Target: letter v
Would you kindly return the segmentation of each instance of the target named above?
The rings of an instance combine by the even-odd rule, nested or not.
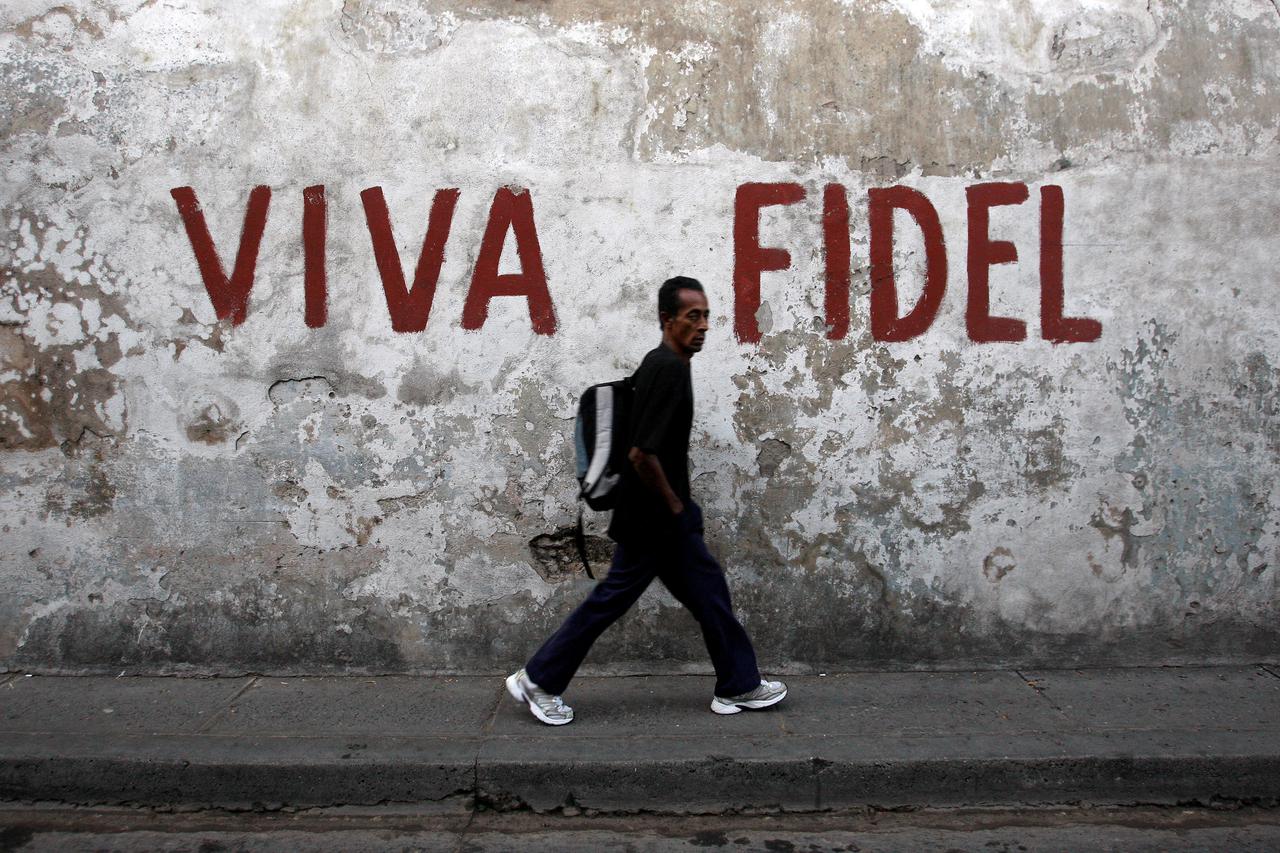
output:
[[[406,289],[403,269],[393,233],[388,210],[381,187],[372,187],[360,193],[394,332],[418,332],[424,330],[428,321],[436,286],[444,258],[444,251],[450,228],[454,209],[460,193],[456,188],[438,190],[435,194],[429,215],[428,225],[411,287]]]
[[[218,319],[231,318],[233,325],[240,325],[246,318],[249,294],[253,285],[258,252],[266,221],[271,192],[269,186],[261,185],[254,188],[250,194],[234,268],[230,280],[226,276],[206,223],[202,209],[192,186],[173,188],[171,192],[184,223],[202,278]]]

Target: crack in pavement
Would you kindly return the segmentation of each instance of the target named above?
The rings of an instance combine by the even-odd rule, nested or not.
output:
[[[1065,712],[1049,698],[1044,688],[1040,686],[1040,681],[1028,678],[1021,670],[1014,670],[1015,674],[1020,678],[1039,696],[1044,699],[1051,709],[1064,719],[1068,718]]]
[[[479,757],[487,738],[491,735],[501,703],[506,693],[506,688],[504,684],[498,684],[495,693],[495,698],[481,731],[481,736],[477,742],[472,768],[473,774],[472,780],[471,801],[467,823],[461,828],[454,853],[462,853],[467,839],[467,834],[475,820],[480,807],[479,762]]]
[[[235,701],[243,695],[246,691],[260,680],[260,676],[251,676],[249,680],[224,701],[223,705],[216,711],[196,729],[196,734],[205,734],[217,722],[225,716]]]

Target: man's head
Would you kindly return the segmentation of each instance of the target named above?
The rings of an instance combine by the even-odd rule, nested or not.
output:
[[[702,349],[708,327],[709,319],[708,303],[702,285],[696,279],[679,276],[666,280],[659,289],[658,304],[659,319],[663,334],[663,342],[687,360]]]

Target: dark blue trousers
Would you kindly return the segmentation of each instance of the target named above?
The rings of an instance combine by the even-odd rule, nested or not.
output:
[[[527,662],[526,671],[533,683],[556,696],[564,692],[596,639],[635,603],[656,576],[660,579],[673,596],[690,611],[699,624],[716,673],[715,695],[726,697],[743,694],[757,687],[761,680],[753,647],[744,629],[735,618],[723,570],[707,548],[701,531],[682,522],[658,543],[618,544],[607,576],[598,582],[589,596]]]

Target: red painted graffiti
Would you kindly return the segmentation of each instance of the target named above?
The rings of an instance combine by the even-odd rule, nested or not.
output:
[[[791,262],[790,254],[784,249],[761,247],[759,243],[759,215],[762,207],[777,205],[789,205],[801,201],[805,195],[804,189],[797,183],[747,183],[738,187],[735,198],[734,245],[734,264],[733,281],[735,296],[735,333],[740,342],[757,343],[761,336],[756,315],[760,305],[760,284],[762,272],[788,269]]]
[[[395,332],[418,332],[424,330],[428,321],[456,203],[460,193],[458,189],[441,189],[435,193],[428,219],[428,225],[411,286],[407,290],[400,257],[393,234],[388,210],[381,187],[372,187],[361,193],[368,228],[393,328]]]
[[[266,221],[271,194],[269,186],[257,186],[251,191],[232,275],[228,280],[207,227],[204,214],[192,187],[179,187],[171,190],[193,249],[199,270],[218,319],[231,319],[234,326],[243,323],[246,318],[249,294],[253,284],[258,252]]]
[[[1101,334],[1101,322],[1090,318],[1063,317],[1065,296],[1064,292],[1062,238],[1064,214],[1064,201],[1062,187],[1055,185],[1046,185],[1041,188],[1041,242],[1040,265],[1041,297],[1041,334],[1044,339],[1057,343],[1097,341]]]
[[[824,252],[826,285],[825,300],[827,339],[836,340],[844,338],[848,332],[850,307],[850,274],[851,254],[849,224],[850,216],[846,191],[841,184],[829,184],[824,191],[823,223],[824,235]]]
[[[531,196],[527,191],[516,193],[503,186],[495,195],[462,315],[462,328],[471,330],[479,329],[487,318],[489,300],[497,296],[524,296],[527,300],[533,330],[538,334],[551,335],[555,333],[556,321],[545,275],[541,252],[535,229]],[[500,275],[497,269],[508,229],[515,233],[517,252],[521,265],[522,273]]]
[[[989,211],[991,207],[1020,204],[1028,198],[1027,186],[1019,183],[988,183],[966,188],[968,204],[968,241],[967,264],[969,291],[966,309],[966,326],[970,339],[976,342],[1022,341],[1026,336],[1025,323],[1016,318],[990,316],[989,269],[992,265],[1017,262],[1017,248],[1009,241],[989,239]]]
[[[870,256],[871,272],[870,320],[873,338],[880,341],[905,341],[921,334],[931,325],[943,298],[947,275],[946,255],[942,229],[937,212],[922,193],[904,186],[869,189]],[[925,285],[916,306],[904,317],[898,317],[898,302],[892,257],[894,234],[893,210],[903,209],[910,215],[922,232],[926,264]]]
[[[323,327],[327,321],[326,243],[327,209],[324,185],[305,187],[303,222],[305,321],[309,328]]]
[[[906,341],[925,333],[934,322],[945,293],[948,271],[944,230],[936,209],[922,192],[905,186],[868,189],[870,295],[869,324],[873,339],[884,342]],[[483,328],[492,299],[520,296],[526,300],[532,329],[536,334],[553,335],[557,326],[529,191],[500,187],[493,197],[462,313],[461,326],[468,331]],[[453,188],[436,190],[411,284],[407,284],[382,187],[372,187],[360,193],[377,267],[394,332],[420,332],[427,327],[460,190]],[[989,277],[991,266],[1018,262],[1016,245],[990,235],[990,209],[1024,204],[1030,194],[1023,183],[986,183],[967,187],[967,295],[965,322],[969,338],[977,343],[1025,341],[1025,321],[991,314]],[[764,207],[794,205],[806,199],[805,189],[798,183],[742,183],[734,197],[734,332],[740,343],[760,342],[761,274],[790,269],[791,253],[785,248],[760,245],[760,216]],[[171,189],[217,318],[244,323],[271,196],[269,186],[251,189],[232,274],[227,276],[192,187]],[[1066,316],[1063,259],[1064,198],[1061,186],[1046,185],[1040,188],[1040,234],[1039,257],[1041,338],[1056,343],[1092,342],[1100,338],[1102,327],[1098,319]],[[823,191],[821,226],[824,262],[826,333],[831,341],[845,338],[850,329],[850,211],[846,190],[841,184],[828,184]],[[312,329],[327,323],[327,203],[323,184],[304,188],[303,223],[305,324]],[[923,238],[925,269],[922,293],[907,313],[901,315],[893,263],[895,210],[909,215]],[[499,264],[508,233],[514,237],[520,272],[499,274]]]
[[[502,187],[495,194],[463,313],[462,327],[469,330],[480,329],[486,319],[490,300],[500,296],[521,296],[527,299],[533,331],[545,335],[555,334],[556,323],[534,221],[532,201],[528,192]],[[373,186],[361,193],[368,229],[394,332],[421,332],[428,321],[459,190],[442,188],[435,193],[412,284],[407,286],[382,188]],[[226,277],[195,192],[190,186],[171,189],[195,255],[199,272],[219,319],[231,318],[233,326],[244,322],[271,195],[270,187],[258,186],[251,193],[232,277]],[[317,328],[327,323],[326,237],[327,233],[327,203],[323,184],[304,188],[303,224],[305,320],[308,327]],[[497,273],[507,232],[513,230],[522,270],[514,275]]]
[[[944,296],[947,276],[947,259],[943,229],[937,211],[924,194],[906,186],[869,189],[870,332],[875,340],[885,342],[907,341],[924,333],[932,325]],[[1029,196],[1025,183],[988,183],[967,187],[968,223],[966,330],[974,342],[1020,341],[1026,338],[1026,324],[1020,319],[990,315],[989,269],[992,265],[1017,262],[1018,256],[1013,242],[991,239],[989,232],[990,207],[1022,204]],[[755,316],[759,309],[761,272],[789,269],[791,258],[786,249],[759,246],[759,217],[762,206],[792,204],[804,199],[804,189],[796,183],[773,184],[744,184],[738,188],[734,209],[734,261],[735,333],[739,341],[753,344],[761,339]],[[1040,246],[1041,336],[1054,343],[1092,342],[1101,337],[1101,322],[1090,318],[1065,317],[1062,248],[1064,204],[1061,186],[1047,185],[1041,188]],[[850,261],[848,205],[844,187],[836,183],[825,186],[822,219],[826,293],[825,304],[827,336],[835,341],[844,337],[849,329],[849,279]],[[906,315],[900,315],[893,262],[895,209],[906,212],[920,230],[925,251],[925,280],[920,298]]]

